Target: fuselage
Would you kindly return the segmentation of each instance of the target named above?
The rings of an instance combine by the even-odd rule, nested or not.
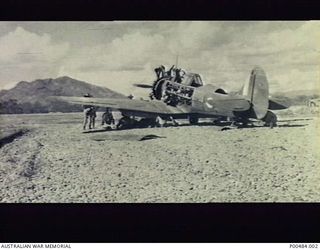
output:
[[[200,117],[228,117],[232,118],[241,116],[242,115],[248,116],[248,113],[251,107],[250,101],[244,96],[238,93],[227,94],[223,89],[210,84],[204,85],[199,74],[188,74],[186,78],[180,84],[171,79],[165,78],[160,79],[153,84],[153,94],[154,98],[165,103],[170,107],[174,107],[180,110],[180,114],[176,113],[171,116],[176,117],[188,117],[189,114]]]
[[[204,86],[196,88],[194,91],[192,98],[192,104],[190,108],[190,113],[198,113],[204,115],[235,117],[244,112],[249,111],[251,106],[249,101],[244,96],[237,94],[227,94],[221,89],[209,84]]]

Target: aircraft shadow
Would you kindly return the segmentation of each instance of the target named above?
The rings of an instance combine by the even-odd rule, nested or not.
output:
[[[285,122],[300,121],[304,121],[313,120],[313,118],[297,118],[295,119],[282,120],[278,120],[278,122]]]
[[[89,134],[94,133],[100,133],[102,132],[115,131],[110,128],[102,128],[100,129],[96,129],[83,131],[82,133],[88,134],[87,133]]]
[[[163,126],[164,128],[169,127],[190,127],[194,126],[203,127],[213,126],[218,127],[222,127],[231,125],[231,122],[229,122],[225,121],[227,122],[217,123],[215,124],[211,122],[200,122],[196,124],[184,123],[177,125],[171,124],[167,124]]]
[[[175,125],[171,124],[168,124],[162,127],[151,127],[154,128],[158,128],[156,129],[164,128],[168,128],[177,127],[175,128],[182,127],[191,127],[195,126],[200,127],[218,127],[227,128],[224,130],[232,129],[227,127],[231,126],[231,122],[228,122],[215,124],[208,122],[202,122],[204,123],[199,123],[195,125],[186,123],[184,124]],[[83,131],[83,133],[87,134],[109,132],[117,131],[130,130],[146,129],[146,127],[132,127],[130,128],[117,129],[105,128]],[[282,128],[287,127],[304,127],[308,125],[309,124],[283,124],[279,125],[279,123],[276,127]],[[265,128],[265,126],[253,125],[249,125],[247,126],[240,126],[235,128],[239,129],[243,129],[260,128]]]
[[[284,125],[279,125],[276,127],[304,127],[308,125],[309,124],[291,124],[293,125],[287,124],[282,124]]]
[[[92,140],[97,141],[142,141],[158,139],[162,138],[166,138],[167,137],[150,134],[145,135],[133,134],[114,134],[112,135],[99,135],[91,137]]]
[[[146,135],[140,138],[139,141],[151,140],[161,138],[167,138],[163,136],[159,136],[151,134],[150,135]]]
[[[203,124],[197,124],[197,126],[212,126],[226,128],[226,131],[231,124],[232,123],[225,123],[215,124],[209,123],[205,123]],[[279,124],[274,128],[278,127],[278,128],[300,127],[304,127],[308,125],[309,124],[283,124],[279,125]],[[258,125],[251,124],[253,125],[244,126],[240,126],[236,128],[239,129],[243,129],[260,128],[266,128],[266,126]],[[184,126],[193,126],[195,125],[188,124],[184,124]]]

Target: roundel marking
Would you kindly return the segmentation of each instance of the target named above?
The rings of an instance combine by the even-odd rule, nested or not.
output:
[[[210,97],[208,98],[207,98],[205,103],[208,108],[211,109],[213,108],[213,105],[209,103],[211,102],[208,102],[214,99]]]

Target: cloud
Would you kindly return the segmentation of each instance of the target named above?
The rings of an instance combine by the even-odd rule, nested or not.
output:
[[[288,88],[297,90],[305,88],[310,89],[319,87],[319,64],[320,52],[319,48],[320,32],[320,22],[306,22],[297,24],[293,27],[289,25],[282,25],[289,22],[281,22],[281,29],[276,27],[278,23],[263,22],[252,25],[240,33],[221,46],[222,51],[228,51],[228,57],[231,64],[244,72],[248,70],[255,65],[260,65],[266,70],[270,81],[278,82],[277,90],[286,91]],[[246,79],[243,74],[242,79]]]
[[[46,25],[56,25],[56,28],[51,27],[49,35],[44,32],[30,32],[20,27],[0,38],[0,52],[4,52],[0,60],[2,67],[6,67],[7,78],[2,77],[1,81],[23,80],[39,77],[66,75],[120,91],[126,93],[132,92],[132,83],[143,82],[152,82],[155,76],[153,68],[162,64],[168,67],[176,63],[176,56],[179,55],[179,66],[189,71],[200,73],[206,83],[211,83],[222,86],[229,90],[237,90],[247,81],[250,71],[254,66],[259,65],[266,70],[272,91],[291,89],[314,88],[318,85],[320,50],[318,42],[320,41],[320,22],[188,22],[107,22],[73,23],[72,32],[68,32],[68,36],[63,36],[63,23],[51,24]],[[14,75],[11,69],[13,65],[18,68]],[[59,30],[59,36],[54,33],[55,30]],[[93,32],[97,35],[92,40]],[[80,42],[78,37],[83,37]]]
[[[65,42],[66,43],[55,44],[51,39],[50,34],[44,34],[40,35],[28,31],[18,26],[14,31],[8,33],[0,38],[0,65],[2,69],[1,84],[10,87],[15,83],[22,80],[33,80],[42,77],[46,78],[54,74],[57,69],[56,63],[57,65],[66,54],[69,49],[69,44]]]
[[[160,22],[152,24],[154,29],[151,33],[149,28],[147,33],[145,27],[140,30],[137,27],[129,32],[114,38],[110,43],[98,44],[95,46],[87,46],[82,48],[75,53],[69,56],[61,68],[60,74],[64,74],[82,77],[89,78],[95,83],[101,85],[112,82],[112,87],[116,87],[117,90],[131,90],[131,84],[140,81],[147,81],[152,82],[154,79],[154,67],[163,64],[169,67],[176,62],[176,54],[180,55],[181,62],[184,66],[192,68],[195,63],[192,63],[193,58],[196,62],[198,52],[208,47],[208,41],[218,29],[209,23],[201,22]],[[96,69],[93,74],[92,69]]]
[[[49,62],[53,62],[59,59],[66,54],[66,52],[69,48],[67,43],[60,44],[56,45],[52,43],[50,36],[49,34],[38,35],[34,33],[29,32],[18,26],[15,30],[0,38],[0,49],[1,53],[0,62],[9,62],[19,63],[21,59],[25,59],[23,57],[30,57],[34,60],[45,60]]]

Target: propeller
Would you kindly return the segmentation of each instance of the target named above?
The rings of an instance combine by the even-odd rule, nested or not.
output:
[[[133,86],[141,88],[153,88],[153,86],[148,84],[133,84]]]

